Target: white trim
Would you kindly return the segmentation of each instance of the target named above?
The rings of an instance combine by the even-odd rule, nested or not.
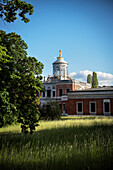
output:
[[[42,93],[42,97],[45,98],[44,93],[46,93],[44,90]]]
[[[104,98],[103,103],[103,111],[104,115],[110,115],[111,112],[110,107],[110,99],[106,99],[106,101]],[[109,103],[109,112],[105,112],[104,102],[105,103]]]
[[[76,103],[76,113],[79,114],[83,114],[83,102],[79,101],[77,102]],[[82,103],[82,112],[78,112],[78,103]]]
[[[85,98],[89,99],[93,99],[92,98],[96,99],[100,99],[103,98],[101,99],[106,98],[106,99],[109,98],[113,98],[113,96],[103,95],[99,96],[101,95],[91,96],[82,96],[70,97],[70,93],[68,93],[68,99],[87,99]]]
[[[52,90],[51,89],[47,89],[47,98],[52,98]],[[50,91],[50,96],[48,96],[48,91]]]
[[[92,114],[96,115],[96,101],[90,101],[89,104],[89,113]],[[95,112],[91,112],[91,103],[95,103]]]
[[[110,99],[104,99],[104,102],[110,102]]]
[[[66,95],[62,95],[61,98],[62,101],[68,101],[68,96]]]
[[[52,97],[55,98],[56,96],[56,90],[52,90]],[[55,92],[55,96],[53,96],[53,92]]]
[[[79,90],[80,91],[75,92],[71,92],[70,95],[70,96],[74,96],[74,97],[79,96],[83,95],[81,96],[90,95],[90,96],[97,95],[108,95],[113,96],[113,91],[106,91],[108,90],[104,91],[85,91],[83,92]]]

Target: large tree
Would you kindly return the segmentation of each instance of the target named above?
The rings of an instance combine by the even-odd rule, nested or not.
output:
[[[6,48],[7,47],[4,47],[0,46],[0,127],[4,126],[6,124],[10,124],[15,120],[13,119],[17,116],[13,113],[16,111],[16,107],[15,107],[14,103],[11,102],[11,100],[9,92],[10,85],[11,77],[9,77],[13,74],[14,70],[14,61],[12,57],[6,54],[8,52]]]
[[[91,74],[88,74],[87,79],[87,83],[91,84],[92,82],[92,78]]]
[[[26,14],[32,15],[34,10],[33,11],[33,7],[32,5],[27,3],[27,2],[20,0],[0,0],[0,17],[4,20],[10,23],[10,22],[14,22],[17,18],[17,14],[22,18],[22,22],[23,21],[26,23],[30,21],[26,16]]]
[[[96,72],[93,72],[92,81],[92,88],[97,88],[98,87],[98,83],[97,74]]]
[[[43,86],[41,80],[42,79],[41,75],[43,67],[43,64],[33,57],[27,57],[27,51],[26,53],[27,45],[23,40],[22,40],[20,36],[14,33],[5,34],[7,33],[3,31],[0,31],[0,48],[1,52],[0,59],[0,106],[1,104],[0,111],[0,124],[1,128],[5,123],[10,123],[14,120],[15,116],[20,124],[21,122],[22,131],[26,133],[29,127],[31,133],[34,131],[38,121],[38,117],[39,109],[38,111],[39,99],[38,94],[41,90]]]

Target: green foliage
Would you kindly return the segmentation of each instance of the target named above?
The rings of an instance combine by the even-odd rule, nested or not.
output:
[[[96,72],[93,72],[93,76],[90,75],[92,74],[88,74],[87,79],[87,83],[88,83],[92,84],[92,88],[97,88],[98,87],[98,83],[97,74]]]
[[[10,75],[13,73],[14,69],[14,65],[13,58],[5,53],[7,53],[7,51],[6,47],[4,47],[0,46],[0,127],[1,127],[7,124],[11,124],[15,118],[15,115],[12,113],[16,111],[16,108],[14,104],[12,103],[11,103],[9,91],[6,89],[9,89],[10,85],[10,79],[11,81]]]
[[[97,74],[96,72],[93,72],[92,81],[92,88],[97,88],[98,87],[98,83]]]
[[[1,106],[0,108],[0,112],[1,126],[2,126],[9,122],[5,120],[9,119],[10,124],[13,120],[14,121],[13,117],[17,117],[18,118],[18,122],[22,124],[22,131],[27,134],[29,127],[31,134],[35,129],[35,125],[36,127],[39,117],[39,108],[38,110],[39,101],[38,92],[39,94],[43,86],[41,81],[42,77],[41,75],[43,67],[43,64],[39,62],[36,58],[32,57],[27,57],[27,51],[26,53],[27,45],[23,40],[22,40],[20,36],[14,33],[5,34],[7,33],[3,31],[0,31],[0,102]],[[7,119],[3,119],[6,114]]]
[[[1,127],[7,124],[11,124],[14,120],[15,116],[13,115],[13,111],[11,110],[16,109],[15,106],[11,103],[10,102],[9,94],[4,88],[4,91],[1,91],[0,94],[0,127]]]
[[[32,136],[28,134],[24,135],[19,133],[19,126],[17,125],[18,129],[18,133],[16,127],[11,125],[11,126],[0,129],[0,149],[1,147],[0,154],[0,169],[24,169],[30,170],[32,169],[37,170],[41,169],[42,170],[59,170],[57,169],[63,170],[65,169],[68,170],[113,170],[113,117],[95,117],[95,119],[89,120],[89,117],[85,117],[85,120],[80,119],[76,116],[74,120],[45,121],[41,121],[38,128],[38,132],[34,133]],[[13,130],[11,133],[11,128]],[[16,133],[14,132],[16,128]]]
[[[33,8],[33,6],[32,5],[27,3],[27,2],[20,0],[1,0],[0,3],[0,17],[4,20],[10,23],[10,22],[14,22],[17,18],[17,14],[23,19],[20,19],[26,23],[30,21],[25,15],[27,14],[32,15],[34,11]]]
[[[92,78],[91,74],[88,74],[87,79],[87,83],[91,84],[92,82]]]
[[[58,103],[56,102],[48,102],[47,104],[43,104],[43,105],[40,109],[41,116],[40,114],[41,119],[50,120],[52,120],[59,119],[61,116],[62,111],[61,110]]]

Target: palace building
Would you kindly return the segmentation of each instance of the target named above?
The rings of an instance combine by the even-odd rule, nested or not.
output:
[[[40,103],[41,105],[45,104],[50,101],[57,101],[62,109],[62,112],[65,116],[65,114],[72,115],[109,115],[113,116],[113,86],[97,88],[91,88],[91,85],[87,83],[75,80],[68,74],[68,64],[61,55],[61,49],[59,52],[59,57],[57,57],[57,59],[53,64],[53,74],[52,76],[44,77],[43,85],[45,90],[41,93]]]
[[[85,89],[91,88],[91,85],[87,83],[75,80],[76,79],[72,79],[72,78],[68,73],[68,64],[64,59],[61,54],[61,50],[59,50],[59,57],[57,57],[57,59],[53,64],[53,74],[52,76],[44,77],[43,85],[45,90],[45,91],[41,93],[41,97],[40,101],[41,105],[48,102],[49,101],[56,101],[60,102],[62,97],[62,95],[64,95],[68,93],[70,91],[80,90]]]
[[[62,107],[63,113],[67,113],[69,115],[94,115],[113,116],[113,86],[106,86],[108,87],[94,88],[83,90],[77,90],[69,92],[67,95],[62,96],[62,98],[60,104]]]

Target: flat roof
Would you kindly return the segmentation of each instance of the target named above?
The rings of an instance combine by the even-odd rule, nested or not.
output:
[[[87,89],[83,90],[85,89],[81,90],[77,90],[68,92],[68,93],[72,93],[73,91],[73,93],[86,92],[93,92],[106,91],[113,91],[113,86],[103,86],[105,87],[92,88]]]

